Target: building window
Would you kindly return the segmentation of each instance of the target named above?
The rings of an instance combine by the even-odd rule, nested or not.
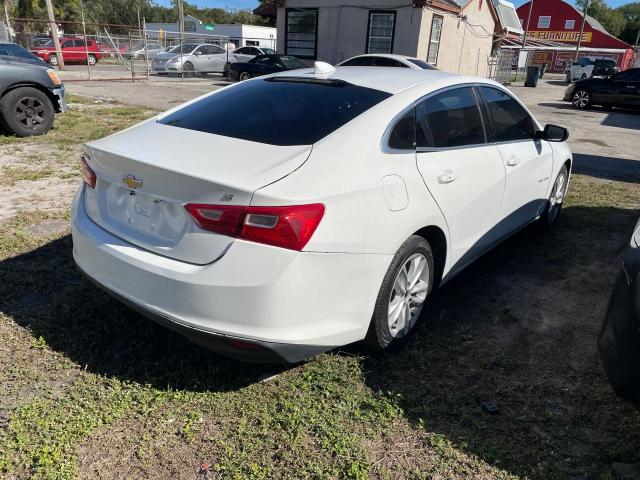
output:
[[[575,20],[571,19],[573,20],[566,20],[565,23],[565,28],[566,30],[570,30],[574,29],[575,25]]]
[[[246,40],[245,43],[245,45],[250,46],[259,46],[259,41],[255,40]]]
[[[285,47],[285,54],[294,55],[301,58],[314,59],[317,57],[317,37],[318,15],[317,9],[286,9],[286,16]]]
[[[366,53],[392,53],[393,49],[393,41],[395,26],[395,22],[396,12],[392,12],[370,11],[369,18],[367,38]]]
[[[429,42],[429,46],[427,56],[427,62],[431,64],[436,65],[437,63],[439,47],[442,29],[443,17],[435,15],[433,15]]]
[[[538,19],[538,23],[537,27],[540,28],[549,28],[550,24],[551,18],[550,16],[540,16]]]

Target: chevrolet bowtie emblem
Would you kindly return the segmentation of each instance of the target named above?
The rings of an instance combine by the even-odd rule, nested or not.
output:
[[[141,179],[137,179],[135,176],[131,175],[127,174],[129,175],[124,175],[122,178],[122,183],[132,189],[138,189],[142,187],[143,186],[143,182]]]

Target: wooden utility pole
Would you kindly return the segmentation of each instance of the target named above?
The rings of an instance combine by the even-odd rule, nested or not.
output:
[[[60,45],[58,34],[58,29],[55,20],[54,12],[52,4],[52,0],[45,0],[46,4],[49,22],[50,29],[58,61],[58,66],[61,71],[64,67],[64,62]]]
[[[589,8],[590,0],[586,0],[585,6],[582,19],[580,32],[577,41],[576,51],[574,57],[574,62],[577,61],[578,56],[585,25],[588,8]]]
[[[177,0],[178,10],[178,16],[179,28],[181,40],[182,40],[184,33],[184,16],[183,1],[181,0]]]
[[[526,39],[528,34],[530,23],[531,16],[534,4],[534,0],[531,0],[529,8],[528,15],[526,23],[525,28],[522,45],[523,49],[526,45]]]

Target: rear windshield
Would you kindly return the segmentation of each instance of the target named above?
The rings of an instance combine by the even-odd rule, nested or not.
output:
[[[272,77],[274,78],[246,81],[202,99],[160,119],[159,123],[192,130],[274,145],[309,145],[315,143],[373,106],[390,96],[388,93],[339,81],[316,81],[291,77]]]

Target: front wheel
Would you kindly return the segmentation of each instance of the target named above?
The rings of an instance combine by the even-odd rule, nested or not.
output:
[[[571,99],[572,105],[577,109],[585,109],[589,107],[592,101],[591,95],[589,91],[584,89],[578,89],[572,94]]]
[[[87,58],[87,61],[89,66],[93,66],[97,63],[97,59],[95,55],[89,54]]]
[[[55,112],[52,102],[46,94],[36,88],[28,87],[21,87],[13,90],[6,94],[0,101],[0,118],[6,129],[19,137],[23,137],[46,134],[53,124]]]
[[[195,70],[193,64],[189,62],[186,62],[183,67],[183,75],[186,77],[193,77],[195,73]]]
[[[370,346],[378,350],[382,350],[399,343],[402,338],[406,337],[416,324],[422,312],[424,303],[432,288],[434,276],[434,263],[432,251],[429,244],[424,238],[417,236],[411,236],[400,248],[394,257],[384,278],[379,292],[370,326],[365,341]]]
[[[241,72],[239,76],[239,81],[244,81],[250,79],[251,77],[250,73],[249,73],[245,71],[243,72]]]
[[[545,228],[549,228],[555,224],[560,213],[567,190],[569,177],[567,166],[565,164],[561,169],[557,176],[551,191],[545,210],[540,219],[541,225]]]

